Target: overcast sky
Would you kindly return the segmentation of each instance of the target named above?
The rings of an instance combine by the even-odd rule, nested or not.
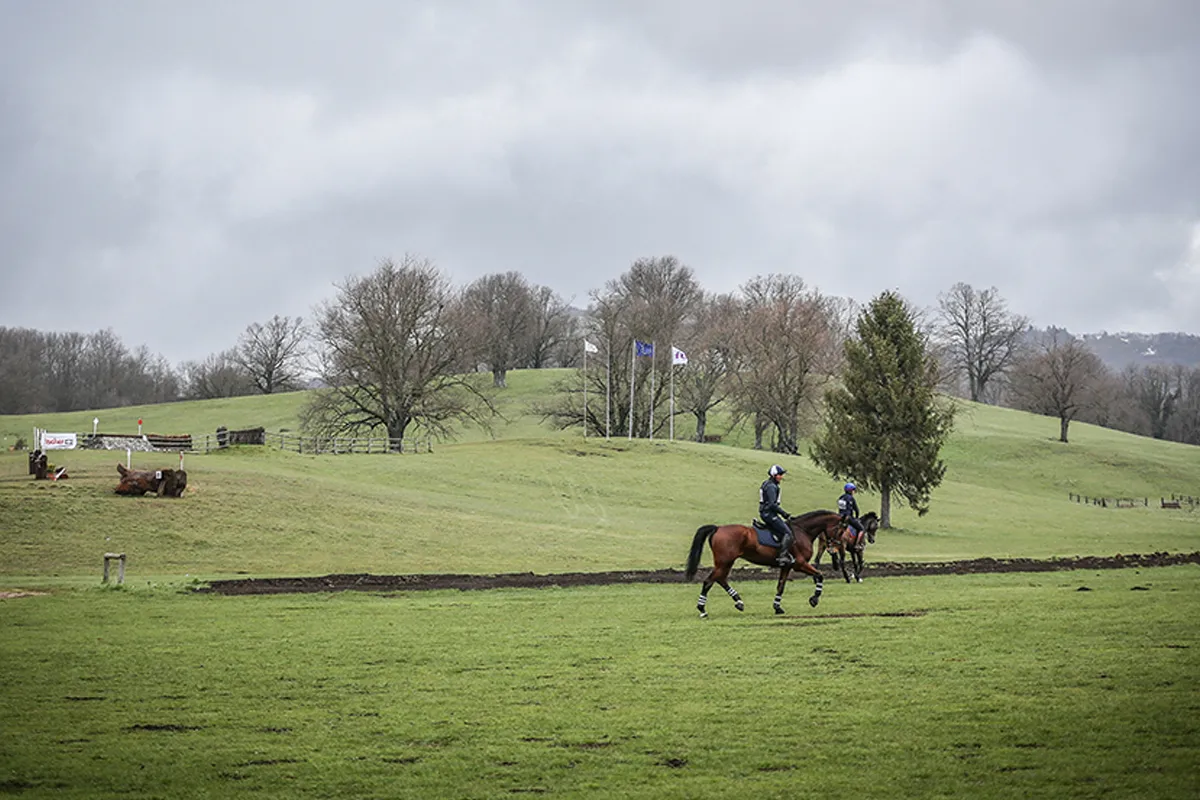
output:
[[[642,0],[456,2],[244,0],[229,2],[0,0],[0,326],[88,332],[111,327],[131,349],[143,344],[175,363],[231,348],[247,325],[278,315],[312,317],[313,305],[336,296],[335,284],[407,253],[431,258],[457,283],[513,269],[578,305],[640,257],[672,254],[691,267],[707,291],[730,291],[755,274],[796,273],[819,290],[864,302],[888,288],[927,308],[956,282],[997,289],[1016,313],[1076,331],[1200,332],[1200,4],[1193,0],[946,0],[870,1]]]

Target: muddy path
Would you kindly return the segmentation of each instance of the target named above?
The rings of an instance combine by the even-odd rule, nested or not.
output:
[[[547,574],[515,573],[489,575],[454,574],[380,575],[365,574],[335,574],[313,577],[217,580],[198,588],[196,592],[229,595],[304,593],[348,591],[390,592],[446,589],[475,590],[514,588],[593,586],[633,583],[686,583],[682,569]],[[944,562],[867,562],[863,577],[867,579],[897,576],[910,576],[1144,568],[1186,564],[1200,564],[1199,552],[1177,554],[1159,553],[1043,560],[986,558]],[[732,581],[776,580],[778,572],[761,569],[738,569],[731,574]],[[826,580],[842,579],[825,566]],[[693,583],[708,575],[708,568],[702,568]]]

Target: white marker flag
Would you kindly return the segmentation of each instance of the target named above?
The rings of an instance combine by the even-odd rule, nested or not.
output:
[[[673,365],[685,365],[688,363],[688,359],[685,353],[681,350],[672,346],[672,361]]]
[[[584,347],[585,353],[599,353],[599,348],[595,345],[585,339],[584,342]]]

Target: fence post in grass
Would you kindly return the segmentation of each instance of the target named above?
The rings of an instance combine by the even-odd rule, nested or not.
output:
[[[118,561],[118,572],[117,583],[123,585],[126,559],[125,553],[105,553],[104,558],[102,583],[107,584],[110,579],[110,561]]]

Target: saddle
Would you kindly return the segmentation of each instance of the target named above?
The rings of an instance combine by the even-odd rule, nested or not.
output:
[[[778,536],[760,520],[756,518],[752,520],[752,525],[757,535],[759,544],[765,546],[778,548],[781,542]]]

